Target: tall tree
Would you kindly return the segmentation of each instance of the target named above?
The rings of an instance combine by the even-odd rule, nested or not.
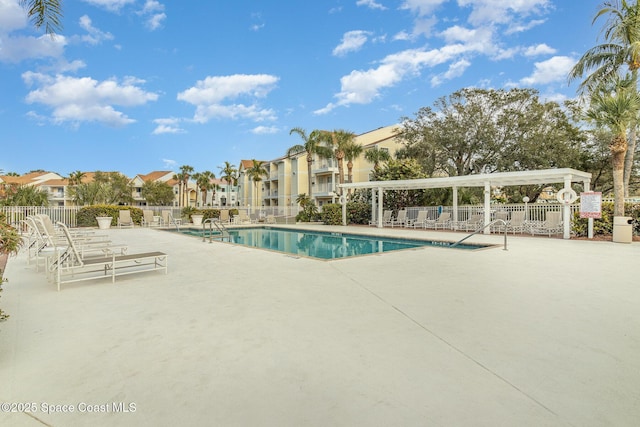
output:
[[[48,194],[45,190],[29,185],[18,185],[20,186],[10,185],[6,191],[6,196],[4,200],[0,201],[0,205],[11,206],[49,206]]]
[[[180,167],[183,183],[183,197],[185,198],[183,206],[189,206],[189,195],[188,182],[191,177],[191,175],[194,171],[193,167],[189,165],[184,165]]]
[[[200,190],[202,195],[201,199],[202,203],[202,206],[206,206],[207,192],[214,188],[214,184],[211,179],[215,179],[215,175],[210,171],[205,171],[203,172],[195,173],[192,177],[196,180],[196,184]]]
[[[170,185],[162,181],[157,181],[149,180],[144,182],[141,189],[141,194],[149,206],[163,206],[170,205],[173,201],[175,196],[173,190]]]
[[[397,137],[406,147],[404,157],[416,158],[429,176],[440,175],[454,176],[472,174],[560,167],[577,167],[583,135],[556,102],[541,103],[535,90],[529,89],[494,90],[476,89],[464,89],[435,101],[434,108],[426,107],[419,110],[415,119],[403,118],[403,130]]]
[[[321,136],[323,141],[331,146],[333,150],[334,156],[338,163],[339,183],[344,185],[344,166],[345,150],[350,144],[354,143],[355,133],[340,129],[339,130],[327,131],[321,131]],[[344,191],[340,188],[340,195]]]
[[[34,26],[38,29],[44,26],[46,34],[53,35],[62,28],[61,18],[62,16],[62,5],[60,0],[18,0],[21,6],[26,9],[28,18],[29,18]]]
[[[79,170],[70,173],[68,179],[69,185],[78,185],[82,183],[82,179],[87,175],[85,173]]]
[[[249,177],[254,185],[255,202],[254,207],[258,205],[258,194],[257,192],[258,184],[264,177],[268,176],[268,172],[265,166],[265,162],[252,159],[252,166],[248,168],[246,172]]]
[[[349,183],[353,182],[353,168],[354,164],[353,161],[355,160],[363,153],[364,149],[362,145],[356,143],[354,138],[345,148],[344,152],[345,154],[345,158],[347,161],[347,180]],[[351,194],[351,189],[349,189],[348,193]]]
[[[587,117],[597,125],[607,127],[614,134],[609,147],[611,152],[613,172],[614,202],[614,216],[624,216],[624,185],[623,181],[624,157],[627,150],[627,131],[629,123],[636,120],[638,108],[640,108],[640,98],[634,81],[630,78],[616,81],[615,86],[605,85],[596,89],[592,95],[590,108],[587,113]]]
[[[221,177],[227,184],[227,197],[225,203],[226,206],[230,200],[231,186],[236,186],[238,178],[238,170],[234,165],[227,161],[225,161],[225,165],[217,167],[221,170]]]
[[[294,133],[299,135],[303,139],[303,144],[297,144],[289,148],[286,154],[288,157],[304,153],[306,152],[307,171],[309,198],[315,204],[315,200],[313,197],[312,184],[313,180],[312,171],[312,166],[315,154],[321,158],[330,158],[332,155],[332,151],[325,145],[320,137],[320,132],[316,130],[307,135],[305,130],[299,127],[295,127],[290,130],[290,135]]]
[[[364,156],[366,160],[374,165],[374,172],[378,172],[380,169],[380,164],[384,162],[389,161],[391,157],[388,151],[380,148],[376,146],[365,151]]]
[[[172,176],[173,180],[177,181],[178,185],[178,206],[181,207],[183,206],[183,192],[184,174],[182,173],[177,173]]]
[[[638,89],[638,70],[640,66],[640,6],[637,2],[629,2],[625,0],[605,1],[593,19],[592,24],[602,17],[606,17],[606,21],[602,29],[604,43],[595,46],[585,52],[569,73],[569,82],[587,75],[579,87],[580,91],[596,92],[599,85],[614,81],[627,72],[631,75],[634,90]],[[624,193],[628,196],[628,187],[633,168],[636,148],[638,117],[628,124],[631,132],[624,160],[624,175],[623,179]]]

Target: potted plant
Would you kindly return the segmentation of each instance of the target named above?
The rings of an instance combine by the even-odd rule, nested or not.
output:
[[[21,236],[15,228],[6,223],[6,219],[4,214],[0,213],[0,293],[2,283],[7,280],[3,276],[5,266],[9,255],[18,253],[23,243]],[[5,320],[9,316],[0,309],[0,321]]]

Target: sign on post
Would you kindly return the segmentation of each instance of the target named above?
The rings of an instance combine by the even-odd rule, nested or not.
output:
[[[580,194],[580,218],[595,218],[599,219],[602,215],[602,192],[584,192]]]

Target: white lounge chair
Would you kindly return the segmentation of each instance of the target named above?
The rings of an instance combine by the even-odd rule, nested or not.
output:
[[[542,235],[542,234],[550,236],[556,234],[561,234],[563,231],[562,212],[558,211],[547,211],[545,217],[545,221],[541,224],[531,227],[530,232],[533,235]]]
[[[228,209],[222,209],[224,210],[220,210],[219,219],[220,222],[224,224],[226,224],[230,222],[230,213]]]
[[[174,218],[172,212],[169,210],[163,210],[162,213],[162,222],[165,227],[172,226],[172,225],[177,226],[182,224],[182,220]]]
[[[511,213],[511,217],[507,224],[507,232],[513,232],[514,235],[517,232],[523,233],[527,227],[527,223],[525,217],[525,211],[515,211]]]
[[[407,213],[406,209],[403,209],[399,210],[397,215],[396,218],[392,219],[390,224],[392,228],[396,226],[400,226],[401,227],[405,225],[407,221]]]
[[[426,228],[441,229],[449,228],[451,221],[451,212],[442,212],[436,220],[428,220],[425,222]]]
[[[134,223],[131,217],[131,213],[130,210],[119,210],[119,214],[117,222],[117,224],[119,228],[125,227],[129,227],[133,228],[134,227]]]
[[[469,231],[475,231],[479,228],[484,224],[484,214],[473,214],[470,218],[463,222],[459,223],[457,228],[460,230]]]
[[[157,226],[160,225],[159,217],[155,216],[153,211],[151,210],[143,210],[143,213],[142,224],[147,227]]]
[[[82,256],[64,224],[58,222],[67,240],[67,248],[63,251],[57,251],[48,264],[49,271],[54,274],[54,281],[59,292],[61,284],[65,283],[110,278],[114,284],[117,276],[160,270],[167,274],[168,270],[168,254],[159,251],[133,254],[118,254],[112,251],[103,256],[87,258]]]
[[[424,210],[423,211],[419,211],[417,216],[415,219],[411,220],[407,220],[405,227],[418,228],[426,228],[426,221],[428,221],[428,211]]]

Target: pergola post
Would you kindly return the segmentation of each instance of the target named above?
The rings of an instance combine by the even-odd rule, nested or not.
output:
[[[490,223],[491,219],[490,200],[491,202],[491,186],[489,181],[484,182],[484,222],[483,220],[485,226]],[[489,235],[490,233],[490,227],[485,227],[483,233]]]
[[[453,201],[453,205],[452,220],[456,225],[458,221],[458,188],[457,186],[453,186],[453,197],[452,195]]]
[[[377,211],[376,204],[376,193],[374,188],[372,188],[371,191],[371,216],[372,214],[371,220],[371,224],[373,224],[376,220],[376,215]]]
[[[570,239],[570,218],[571,210],[570,203],[563,203],[563,239]],[[571,176],[567,175],[564,179],[564,189],[567,191],[571,190]]]
[[[588,238],[590,239],[594,238],[593,237],[594,228],[593,230],[594,223],[594,218],[590,217],[588,219]],[[590,181],[584,181],[583,183],[584,191],[586,192],[590,192]]]
[[[377,227],[382,229],[383,225],[383,196],[384,192],[382,187],[378,187],[378,212]]]

